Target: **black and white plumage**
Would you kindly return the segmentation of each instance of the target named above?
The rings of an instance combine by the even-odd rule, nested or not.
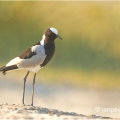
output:
[[[55,51],[55,44],[54,42],[56,38],[62,39],[58,34],[58,33],[57,29],[53,28],[48,28],[44,33],[41,41],[37,43],[25,51],[24,53],[17,57],[13,59],[8,63],[4,66],[0,68],[0,73],[1,71],[4,75],[9,71],[19,69],[27,69],[28,71],[24,79],[24,84],[23,95],[23,99],[22,101],[24,105],[25,86],[26,80],[29,73],[31,71],[35,73],[34,75],[33,82],[33,89],[32,100],[32,104],[30,105],[33,105],[34,86],[35,82],[36,73],[43,67],[48,63],[53,56]]]

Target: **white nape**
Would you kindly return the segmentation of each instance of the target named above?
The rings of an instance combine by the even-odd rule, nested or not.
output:
[[[41,42],[40,40],[41,45],[45,45],[44,44],[45,35],[43,35]]]

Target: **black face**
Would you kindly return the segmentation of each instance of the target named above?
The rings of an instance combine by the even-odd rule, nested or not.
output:
[[[53,38],[53,39],[57,38],[56,34],[54,33],[49,29],[48,28],[45,32],[45,36],[48,37]]]

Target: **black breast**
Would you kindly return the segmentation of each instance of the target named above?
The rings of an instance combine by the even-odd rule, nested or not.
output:
[[[55,44],[48,44],[44,45],[44,46],[46,57],[44,61],[40,66],[43,67],[44,66],[50,61],[54,54],[55,50]]]

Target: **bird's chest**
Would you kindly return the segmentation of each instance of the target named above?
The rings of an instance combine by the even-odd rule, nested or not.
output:
[[[51,45],[46,45],[44,46],[45,52],[46,55],[49,56],[53,56],[53,55],[55,51],[55,45],[53,44],[49,44]]]

